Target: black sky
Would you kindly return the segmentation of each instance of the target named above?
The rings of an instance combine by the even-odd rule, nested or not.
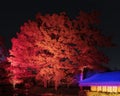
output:
[[[117,47],[115,48],[105,49],[105,53],[110,57],[110,61],[109,66],[111,66],[111,68],[116,68],[120,69],[120,37],[120,23],[120,1],[118,0],[11,0],[5,1],[0,1],[0,35],[4,37],[5,38],[6,46],[9,48],[11,48],[11,44],[10,39],[15,36],[16,32],[20,32],[19,31],[20,26],[24,24],[24,22],[28,21],[28,19],[34,19],[36,13],[41,12],[42,14],[51,13],[57,13],[65,11],[70,17],[74,17],[78,14],[80,10],[87,11],[97,10],[100,11],[101,15],[101,28],[103,33],[107,35],[112,35],[113,37],[113,42],[117,44]]]

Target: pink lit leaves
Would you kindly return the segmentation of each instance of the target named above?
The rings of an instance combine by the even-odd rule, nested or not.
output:
[[[54,14],[50,15],[50,14],[45,15],[37,14],[36,17],[36,21],[29,21],[22,26],[21,29],[20,33],[17,33],[17,37],[12,39],[12,48],[10,51],[10,55],[11,55],[8,59],[11,63],[11,68],[14,67],[14,70],[17,70],[17,66],[26,70],[25,72],[27,72],[29,67],[31,72],[31,76],[35,75],[33,76],[38,80],[42,80],[44,83],[45,88],[50,81],[54,81],[56,90],[59,84],[61,84],[61,80],[64,79],[68,85],[71,82],[72,78],[69,74],[75,74],[75,73],[80,71],[84,66],[95,66],[99,65],[103,63],[106,63],[107,57],[96,48],[99,47],[107,47],[112,46],[111,41],[109,41],[108,37],[103,36],[94,25],[99,23],[99,19],[97,17],[97,13],[95,12],[88,13],[82,12],[80,12],[80,15],[75,19],[71,19],[65,14],[67,13]],[[13,73],[13,77],[17,75],[17,73]],[[34,69],[35,73],[34,75],[34,73],[32,69]]]

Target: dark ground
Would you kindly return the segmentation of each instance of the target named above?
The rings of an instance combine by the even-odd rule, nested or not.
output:
[[[70,88],[64,87],[59,87],[57,91],[52,87],[44,88],[45,87],[36,86],[32,86],[32,87],[28,89],[22,88],[18,88],[15,90],[14,91],[11,85],[0,85],[0,96],[81,96],[83,95],[78,95],[79,93],[79,88],[77,87],[68,87]]]

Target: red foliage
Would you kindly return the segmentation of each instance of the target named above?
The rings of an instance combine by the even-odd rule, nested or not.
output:
[[[64,79],[69,85],[73,80],[72,78],[71,80],[71,75],[75,74],[75,73],[80,71],[83,68],[87,66],[93,68],[93,66],[96,66],[108,62],[108,58],[101,52],[100,52],[98,48],[101,47],[108,47],[112,46],[112,44],[108,37],[106,37],[97,29],[96,25],[98,25],[99,21],[97,12],[93,12],[89,13],[80,12],[80,15],[75,19],[70,19],[65,13],[55,14],[50,15],[50,14],[45,15],[37,14],[36,17],[36,21],[29,21],[22,26],[21,29],[20,33],[17,33],[17,37],[12,39],[12,48],[10,51],[10,56],[8,59],[10,63],[11,61],[11,67],[9,68],[13,76],[14,77],[18,79],[23,79],[24,81],[24,78],[33,77],[44,82],[44,86],[46,87],[48,82],[49,83],[54,81],[55,87],[57,90],[57,86],[62,83],[60,81]]]
[[[8,80],[8,76],[6,75],[8,75],[6,70],[9,66],[10,64],[7,62],[7,58],[8,54],[7,50],[5,46],[4,40],[0,35],[0,84],[8,84],[9,83]]]

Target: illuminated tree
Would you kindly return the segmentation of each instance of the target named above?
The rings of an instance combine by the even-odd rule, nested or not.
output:
[[[95,66],[99,66],[104,63],[108,63],[108,59],[100,50],[99,52],[99,47],[111,47],[112,45],[111,41],[109,37],[105,37],[97,28],[97,26],[99,23],[98,14],[97,12],[93,12],[89,13],[80,12],[80,15],[75,19],[70,19],[65,13],[55,14],[50,15],[50,14],[45,15],[37,14],[36,16],[36,20],[34,21],[29,21],[22,26],[20,31],[21,32],[17,33],[17,37],[12,39],[12,48],[10,51],[10,56],[8,59],[10,63],[11,61],[11,65],[9,69],[12,75],[11,77],[13,82],[18,81],[22,82],[26,79],[24,78],[29,78],[31,77],[43,82],[46,88],[48,83],[49,84],[54,82],[55,86],[55,89],[57,89],[58,85],[62,83],[62,81],[66,82],[68,85],[72,83],[74,81],[73,77],[75,73],[81,72],[82,69],[86,67],[95,68]]]

